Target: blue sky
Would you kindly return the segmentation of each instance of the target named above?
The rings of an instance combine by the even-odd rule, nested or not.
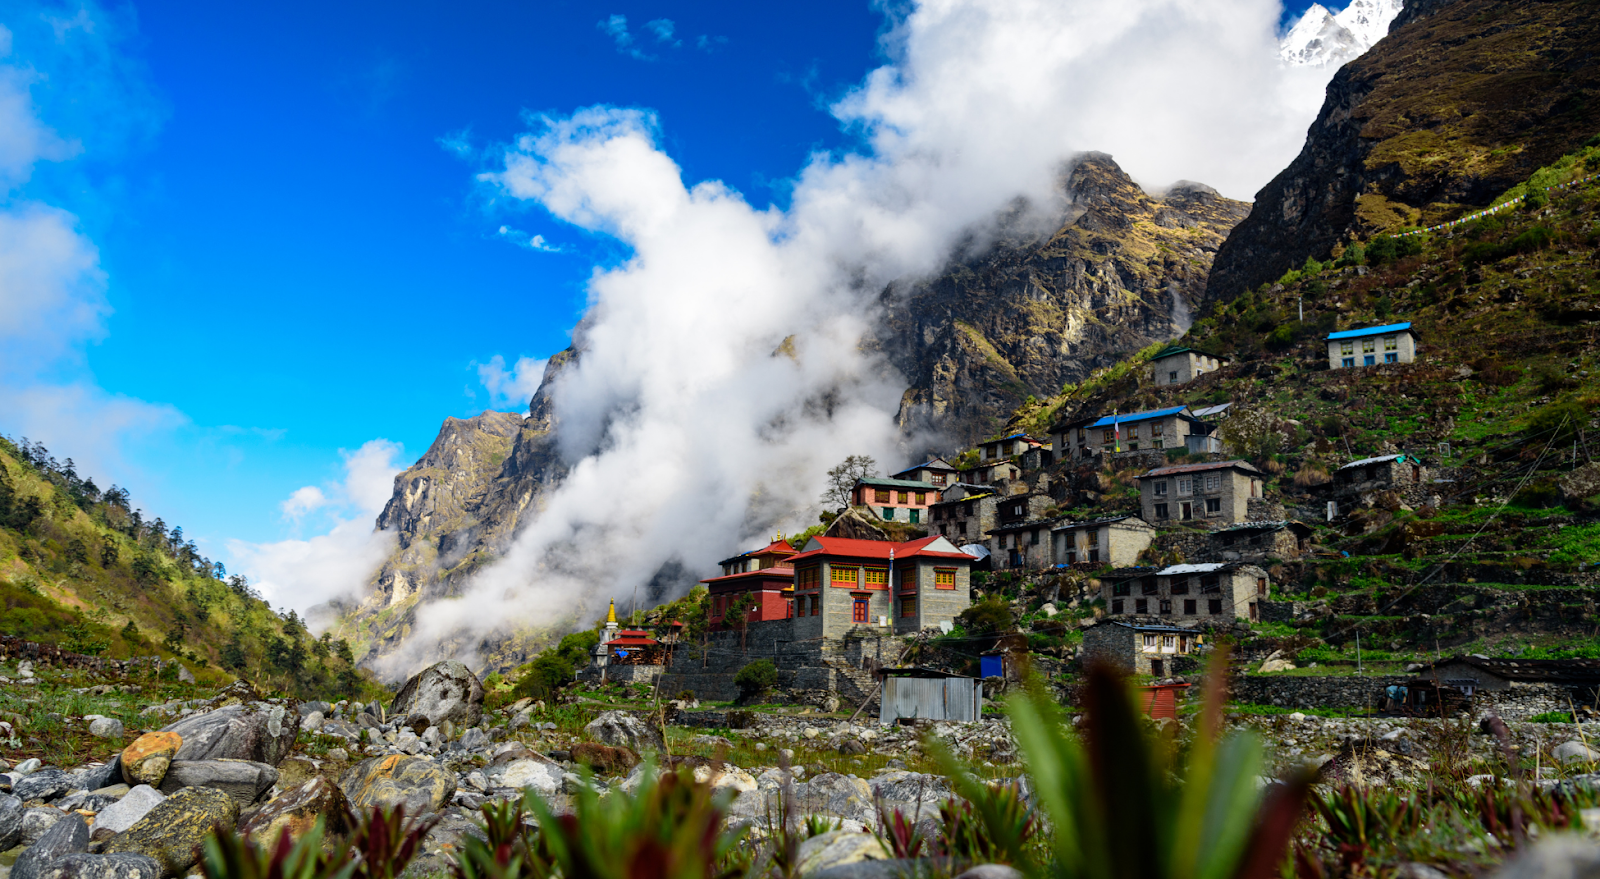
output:
[[[380,463],[406,465],[425,450],[445,416],[469,416],[490,407],[523,411],[525,398],[493,399],[478,370],[497,355],[507,364],[560,351],[585,307],[590,276],[626,256],[613,239],[564,223],[473,178],[496,165],[499,147],[533,126],[524,114],[566,115],[591,104],[646,108],[657,114],[659,147],[691,181],[719,179],[757,206],[785,203],[794,177],[814,151],[857,147],[827,106],[886,61],[879,47],[885,16],[866,0],[823,0],[806,4],[514,2],[456,4],[144,2],[106,6],[0,2],[0,71],[26,105],[0,108],[44,133],[7,154],[9,133],[0,130],[0,216],[54,218],[57,242],[80,258],[34,327],[0,331],[0,432],[45,440],[59,457],[73,456],[101,482],[127,485],[147,512],[178,524],[212,557],[232,563],[228,541],[265,542],[316,534],[362,511]]]

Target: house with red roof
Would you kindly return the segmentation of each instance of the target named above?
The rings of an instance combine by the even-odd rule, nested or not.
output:
[[[794,607],[793,634],[795,639],[838,638],[858,627],[889,628],[898,635],[951,621],[970,605],[970,567],[974,560],[941,535],[904,542],[877,541],[814,536],[799,553],[787,559],[794,572]]]
[[[765,547],[722,560],[723,575],[702,580],[709,592],[709,627],[713,630],[726,629],[725,619],[729,610],[741,599],[751,595],[753,601],[745,612],[745,621],[750,622],[786,619],[791,613],[794,571],[789,561],[798,552],[780,535]]]

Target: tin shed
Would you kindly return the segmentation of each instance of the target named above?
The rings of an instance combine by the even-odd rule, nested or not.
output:
[[[982,686],[980,679],[952,675],[929,668],[885,669],[884,691],[881,700],[880,723],[891,724],[902,718],[955,721],[975,721],[980,719],[983,700]]]

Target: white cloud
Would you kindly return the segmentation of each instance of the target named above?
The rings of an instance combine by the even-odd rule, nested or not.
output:
[[[834,104],[832,113],[863,139],[860,151],[817,154],[797,173],[789,209],[752,205],[719,181],[688,182],[660,145],[657,118],[642,110],[592,106],[565,117],[541,117],[480,180],[500,194],[536,203],[561,221],[617,238],[633,255],[621,266],[596,270],[589,286],[591,308],[579,332],[580,359],[553,386],[559,448],[570,470],[498,562],[465,586],[464,600],[438,603],[418,623],[412,653],[394,657],[396,672],[444,642],[475,643],[471,635],[522,622],[564,618],[579,604],[627,595],[676,561],[697,577],[727,553],[813,521],[824,470],[848,454],[866,453],[893,467],[906,453],[893,418],[905,381],[858,343],[878,319],[877,299],[890,281],[937,272],[954,242],[986,228],[1001,209],[1024,197],[1045,224],[1059,221],[1057,185],[1064,160],[1091,148],[1111,152],[1135,177],[1158,186],[1183,178],[1205,181],[1234,196],[1248,196],[1294,157],[1331,71],[1287,70],[1277,59],[1278,2],[1264,0],[923,0],[892,21],[883,46],[891,60]]]
[[[670,44],[674,47],[681,46],[681,41],[675,39],[675,23],[669,19],[654,19],[646,23],[645,28],[654,34],[658,42]]]
[[[296,490],[280,506],[286,516],[296,521],[319,510],[327,517],[326,532],[308,539],[294,539],[265,543],[252,543],[236,539],[226,542],[233,568],[246,574],[274,606],[292,608],[303,614],[331,600],[357,594],[397,545],[394,532],[374,530],[373,522],[392,494],[394,476],[404,469],[401,445],[377,438],[353,452],[340,452],[344,459],[344,479],[322,486],[306,486]]]
[[[496,236],[516,246],[547,253],[563,253],[564,249],[558,246],[552,245],[541,235],[531,235],[522,231],[506,225],[502,225],[497,229]]]
[[[696,48],[700,50],[709,52],[728,44],[728,38],[725,36],[714,36],[702,34],[697,37],[696,42]]]
[[[635,45],[636,41],[628,28],[626,16],[621,14],[613,14],[597,22],[597,28],[612,38],[618,52],[638,60],[650,61],[655,60],[655,56],[645,53]]]
[[[490,393],[490,405],[499,408],[515,407],[519,411],[526,411],[534,392],[538,389],[548,360],[520,357],[511,369],[507,371],[504,358],[500,355],[494,355],[487,363],[476,365],[480,381]]]

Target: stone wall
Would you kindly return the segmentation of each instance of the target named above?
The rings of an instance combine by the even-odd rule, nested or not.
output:
[[[858,630],[840,638],[795,640],[790,629],[780,621],[751,624],[742,643],[737,632],[710,632],[705,644],[680,644],[660,684],[661,693],[672,696],[689,689],[700,700],[733,700],[741,695],[732,678],[746,665],[759,659],[771,659],[778,671],[778,687],[785,690],[823,691],[836,694],[843,702],[858,704],[876,691],[875,668],[898,662],[904,645],[888,631]]]
[[[149,656],[120,660],[82,654],[64,650],[55,645],[30,641],[16,636],[0,635],[0,660],[13,661],[30,661],[38,665],[46,665],[55,667],[88,669],[111,675],[123,676],[143,668],[158,673],[166,664],[159,657]]]
[[[1415,679],[1414,675],[1278,676],[1241,675],[1230,681],[1230,695],[1233,701],[1300,709],[1319,708],[1376,708],[1381,704],[1387,687],[1396,684],[1403,685]],[[1547,684],[1514,684],[1509,689],[1500,691],[1480,691],[1473,699],[1475,713],[1481,716],[1493,712],[1508,720],[1525,720],[1539,714],[1555,711],[1570,712],[1572,705],[1594,704],[1595,693],[1592,688],[1571,688]]]
[[[1260,497],[1247,498],[1246,511],[1247,521],[1256,522],[1270,522],[1283,521],[1285,517],[1285,511],[1282,503],[1271,499]]]

